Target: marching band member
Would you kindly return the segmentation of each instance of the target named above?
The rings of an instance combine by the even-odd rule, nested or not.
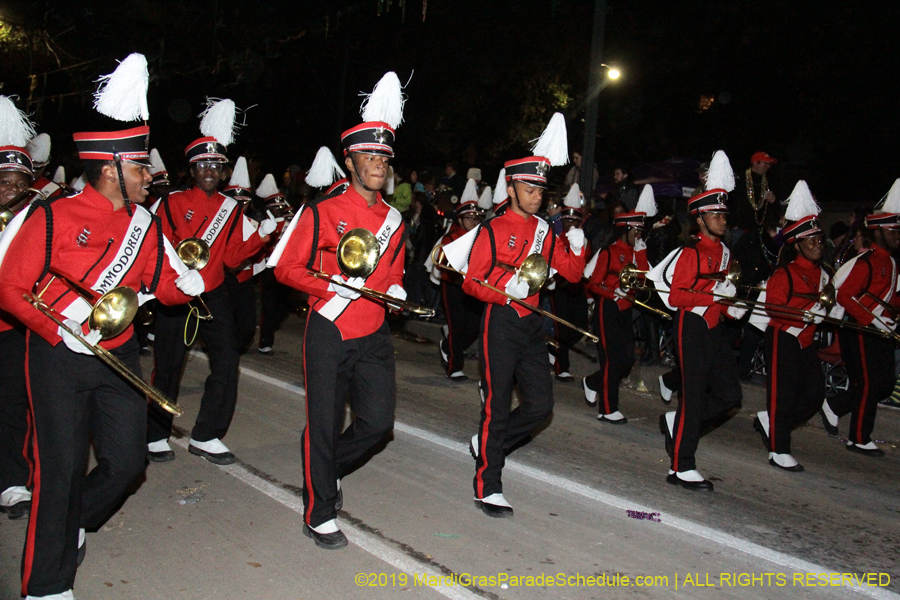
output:
[[[6,513],[11,521],[28,517],[31,504],[31,468],[26,456],[26,438],[28,427],[28,403],[25,368],[26,345],[25,328],[20,321],[5,311],[0,311],[0,427],[0,513]],[[15,106],[12,99],[0,95],[0,122],[11,124],[3,129],[0,144],[0,204],[4,205],[4,221],[27,208],[27,202],[15,200],[31,186],[34,177],[32,158],[24,146],[33,130],[31,123]]]
[[[260,261],[265,266],[265,246],[236,267],[225,270],[225,285],[232,303],[237,343],[240,354],[244,354],[249,347],[256,333],[257,319],[256,285],[253,277],[257,272],[253,267]],[[242,156],[236,160],[228,185],[222,190],[222,194],[238,202],[240,211],[256,227],[265,217],[260,215],[258,210],[254,209],[252,202],[253,191],[250,181],[246,158]]]
[[[555,315],[584,329],[588,328],[588,304],[584,283],[580,280],[576,283],[571,283],[560,277],[555,277],[548,294],[551,311]],[[551,362],[554,368],[557,380],[565,382],[575,379],[570,372],[569,351],[581,339],[582,334],[571,328],[563,326],[555,326],[556,347],[549,346]],[[564,206],[559,214],[562,234],[574,228],[581,228],[584,218],[583,207],[583,197],[577,183],[570,185],[568,193],[563,202]],[[585,256],[590,254],[590,243],[585,243]],[[568,239],[563,236],[561,240],[568,250]]]
[[[826,432],[837,436],[839,418],[850,413],[851,419],[847,449],[868,456],[879,457],[885,454],[871,439],[878,401],[890,395],[894,381],[894,331],[898,306],[897,287],[897,264],[890,254],[900,247],[900,178],[892,186],[882,209],[866,218],[866,228],[863,232],[863,251],[840,268],[834,279],[838,303],[850,317],[851,322],[876,328],[888,334],[883,336],[845,329],[839,333],[842,357],[846,364],[850,381],[849,388],[823,403],[821,413]]]
[[[402,120],[403,95],[396,73],[388,72],[363,104],[363,123],[343,132],[344,163],[352,178],[347,191],[311,202],[294,219],[268,261],[280,282],[311,295],[303,351],[307,425],[302,436],[304,533],[320,547],[331,550],[345,547],[348,543],[335,518],[343,503],[339,479],[393,429],[395,398],[395,367],[393,346],[385,314],[385,304],[356,291],[363,286],[403,299],[407,296],[402,287],[404,258],[403,245],[404,224],[400,213],[388,205],[378,191],[384,184],[393,150],[396,128]],[[376,234],[380,258],[372,274],[347,279],[340,273],[335,249],[344,234],[360,227]],[[349,402],[356,419],[343,433],[345,405]],[[332,274],[331,282],[312,276],[310,269]]]
[[[475,232],[467,267],[462,289],[487,304],[482,323],[483,345],[480,358],[485,396],[478,433],[471,440],[470,449],[476,460],[476,473],[473,481],[476,505],[487,515],[493,517],[511,517],[514,511],[503,495],[501,477],[505,452],[523,441],[551,414],[553,406],[552,380],[547,370],[546,340],[540,316],[477,282],[481,280],[532,306],[537,306],[538,293],[531,294],[527,281],[501,267],[501,263],[517,269],[529,255],[539,254],[569,281],[579,282],[584,265],[584,235],[581,229],[572,229],[566,235],[570,243],[570,252],[550,229],[549,224],[534,215],[540,210],[549,168],[568,162],[564,118],[557,112],[534,148],[535,155],[505,163],[505,172],[509,207],[503,214],[482,224]],[[518,385],[521,403],[514,411],[510,411],[513,383]],[[457,243],[470,239],[463,236]]]
[[[240,356],[237,344],[232,304],[224,284],[225,268],[234,268],[260,250],[277,226],[273,219],[264,219],[257,228],[243,215],[237,202],[218,191],[227,161],[226,146],[232,142],[235,112],[234,103],[226,99],[210,104],[202,119],[200,129],[204,136],[190,143],[185,150],[195,185],[190,189],[170,193],[157,207],[156,212],[161,219],[164,235],[174,245],[188,238],[199,238],[211,248],[208,264],[200,271],[205,283],[204,301],[213,318],[199,321],[199,332],[209,351],[210,374],[206,381],[199,412],[191,434],[188,452],[220,465],[232,464],[237,459],[222,441],[232,421],[237,397],[237,380]],[[173,400],[177,400],[186,350],[184,337],[185,323],[189,316],[189,307],[159,307],[156,318],[153,384]],[[172,426],[172,415],[151,404],[149,412],[148,440],[149,460],[156,462],[174,461],[175,455],[168,444]]]
[[[678,309],[675,318],[675,345],[682,376],[678,409],[660,416],[660,426],[672,462],[666,482],[693,490],[712,490],[714,485],[696,470],[695,455],[703,423],[720,418],[741,402],[742,393],[732,352],[719,321],[726,315],[739,319],[746,310],[732,306],[727,308],[711,294],[732,298],[736,293],[735,285],[723,277],[729,266],[730,252],[721,241],[727,230],[727,193],[734,189],[734,176],[725,152],[717,151],[712,158],[706,190],[690,199],[688,205],[697,235],[691,244],[672,253],[647,274],[661,292],[660,296],[669,307]]]
[[[33,502],[23,558],[22,591],[29,598],[71,599],[77,567],[85,556],[84,531],[98,528],[145,468],[146,398],[83,345],[104,347],[139,376],[138,346],[131,326],[115,337],[101,341],[100,330],[88,330],[91,305],[62,281],[64,275],[99,294],[124,285],[137,292],[154,293],[162,304],[180,304],[203,291],[204,281],[197,271],[185,268],[161,233],[159,221],[137,203],[146,198],[149,181],[148,127],[144,125],[124,130],[75,133],[74,138],[88,183],[81,193],[49,203],[38,200],[30,210],[19,214],[0,240],[0,258],[7,256],[0,266],[0,306],[27,326],[27,376],[32,415],[32,447],[35,460]],[[117,120],[108,127],[121,127],[120,121],[147,120],[146,88],[148,80],[146,59],[133,53],[105,80],[95,102],[98,111]],[[24,298],[37,289],[41,298],[77,336],[56,325]],[[85,475],[91,441],[99,464]],[[142,82],[142,94],[136,99],[134,80]]]
[[[645,245],[640,241],[645,228],[645,219],[656,215],[656,206],[651,187],[647,185],[642,193],[635,212],[622,213],[613,218],[618,237],[613,243],[599,251],[585,269],[585,276],[589,278],[587,289],[596,300],[595,326],[599,339],[597,346],[600,369],[583,379],[585,398],[589,405],[595,405],[600,397],[598,421],[614,424],[626,424],[628,419],[618,410],[620,381],[628,374],[635,360],[634,351],[635,345],[632,314],[634,291],[623,290],[620,284],[620,272],[626,264],[633,264],[641,271],[649,271]]]
[[[816,325],[827,312],[817,299],[830,277],[821,264],[825,241],[817,217],[819,210],[805,181],[799,180],[789,198],[785,216],[789,223],[783,230],[785,244],[780,265],[766,282],[765,293],[760,299],[768,305],[769,318],[764,340],[767,371],[767,410],[758,412],[754,420],[754,427],[760,434],[769,452],[769,464],[784,470],[798,472],[804,469],[791,454],[791,431],[809,420],[818,410],[825,391],[825,380],[817,350],[813,343]],[[777,307],[807,311],[810,317],[792,316]]]
[[[265,213],[273,216],[278,224],[266,246],[255,258],[254,264],[250,266],[253,274],[259,274],[260,309],[258,353],[269,355],[274,353],[275,333],[290,311],[290,288],[277,281],[273,270],[266,268],[266,260],[273,250],[285,226],[285,216],[292,218],[290,205],[286,201],[284,193],[277,187],[273,176],[269,173],[257,189],[257,195],[263,199]],[[255,316],[255,304],[251,315]]]
[[[447,322],[447,336],[439,342],[439,350],[442,364],[448,378],[458,382],[469,380],[463,371],[465,350],[479,338],[480,322],[484,309],[484,303],[463,291],[462,284],[462,276],[458,273],[443,269],[440,273],[441,300]],[[487,210],[492,206],[490,189],[480,197],[475,193],[475,179],[469,179],[459,204],[456,209],[456,219],[439,243],[443,246],[454,241],[475,228],[483,221]]]

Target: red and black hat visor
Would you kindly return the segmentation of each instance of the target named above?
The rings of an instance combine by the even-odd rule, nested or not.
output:
[[[625,227],[641,229],[645,229],[645,223],[646,213],[642,212],[629,212],[627,213],[621,213],[614,218],[614,225],[617,227]]]
[[[900,214],[894,213],[877,213],[866,217],[866,226],[871,229],[878,228],[883,228],[896,229],[900,228]]]
[[[390,157],[394,156],[393,146],[395,139],[395,131],[386,122],[365,122],[344,132],[341,136],[341,143],[345,157],[348,152],[354,152],[379,155]]]
[[[227,148],[212,137],[203,137],[191,142],[185,149],[185,154],[189,163],[202,162],[200,161],[225,163],[229,162],[226,156]]]
[[[33,179],[34,175],[33,161],[28,153],[24,148],[16,146],[2,146],[0,149],[0,171],[12,171],[21,172]]]
[[[706,212],[728,212],[728,208],[726,204],[728,197],[726,190],[719,188],[715,188],[703,192],[689,199],[688,206],[691,214]]]
[[[148,145],[149,139],[149,126],[145,125],[125,130],[97,132],[82,132],[73,134],[80,160],[115,160],[116,156],[123,160],[151,167]]]
[[[797,221],[790,223],[783,228],[783,236],[786,243],[790,243],[798,240],[804,238],[822,234],[817,215],[810,215]]]
[[[547,175],[550,169],[550,161],[546,158],[538,156],[533,156],[525,158],[509,161],[504,164],[507,181],[521,181],[537,187],[547,188]]]

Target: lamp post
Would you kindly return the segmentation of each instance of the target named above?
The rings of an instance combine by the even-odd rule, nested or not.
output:
[[[591,55],[587,95],[586,100],[584,141],[582,149],[582,165],[579,186],[590,203],[593,192],[593,172],[598,106],[598,95],[606,83],[601,78],[601,71],[604,67],[602,57],[607,7],[607,0],[595,0],[595,9],[591,47]],[[607,67],[607,72],[612,71]]]

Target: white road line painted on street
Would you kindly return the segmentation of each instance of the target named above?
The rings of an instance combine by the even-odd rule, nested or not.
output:
[[[352,543],[378,559],[411,576],[426,576],[438,578],[446,575],[429,566],[417,561],[351,524],[341,522],[341,529]],[[303,512],[302,499],[248,471],[245,467],[235,464],[218,467],[225,472],[302,516]],[[443,580],[437,579],[438,585],[428,585],[429,588],[452,600],[483,600],[480,596],[459,585],[445,584]],[[171,442],[187,450],[190,438],[170,438]]]
[[[512,459],[507,459],[504,466],[507,470],[523,475],[553,487],[568,491],[619,509],[649,512],[659,512],[662,524],[795,571],[809,573],[832,573],[831,569],[765,547],[706,526],[638,504],[631,500],[601,491],[539,469],[522,464]],[[350,540],[380,559],[411,575],[417,567],[432,574],[439,575],[358,529],[347,525],[345,530]],[[455,452],[469,456],[468,445],[401,422],[395,422],[395,430]],[[276,492],[290,497],[293,502],[300,502],[297,498],[251,474],[241,467],[222,467],[226,469],[239,469],[244,475],[236,477],[296,511],[302,514],[302,504],[296,508],[243,477],[257,479],[261,485],[270,487]],[[879,587],[845,585],[849,590],[879,600],[900,600],[900,595]],[[305,394],[302,388],[263,374],[246,367],[241,367],[242,373],[280,388]],[[447,597],[458,598],[479,598],[464,588],[434,588]],[[443,590],[449,590],[453,593],[464,591],[469,596],[453,596]],[[180,439],[171,440],[186,448],[188,441]],[[411,566],[411,570],[401,564]]]
[[[268,384],[290,392],[305,396],[305,389],[300,385],[289,383],[274,377],[267,375],[244,366],[239,366],[240,373]],[[193,356],[208,362],[208,356],[201,351],[196,349],[189,352]]]

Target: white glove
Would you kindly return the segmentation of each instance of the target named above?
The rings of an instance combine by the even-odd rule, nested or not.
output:
[[[896,324],[894,320],[884,316],[881,316],[874,319],[872,323],[875,327],[883,331],[888,332],[893,332]]]
[[[393,283],[387,291],[387,294],[400,300],[407,300],[407,294],[402,286]]]
[[[644,238],[639,238],[635,241],[634,246],[634,250],[637,251],[646,250],[647,246],[646,247],[646,242],[642,239]]]
[[[357,292],[342,285],[337,285],[334,283],[330,283],[328,289],[342,298],[353,300],[359,298],[360,294]],[[354,277],[345,281],[340,275],[336,274],[332,276],[332,280],[345,284],[357,289],[363,286],[364,282],[363,278],[359,277]]]
[[[572,228],[565,233],[571,249],[576,256],[580,256],[580,255],[585,243],[585,236],[583,230],[575,228]]]
[[[58,332],[66,346],[72,351],[80,354],[89,355],[93,354],[78,339],[63,328],[59,326]],[[101,339],[101,332],[98,330],[91,330],[88,334],[79,336],[94,347]],[[77,332],[81,332],[81,324],[72,319],[65,319],[64,324],[71,330]]]
[[[527,282],[519,279],[518,274],[517,274],[508,281],[505,290],[507,294],[518,299],[524,299],[528,297],[529,293],[529,287]]]
[[[823,317],[826,316],[827,312],[824,307],[822,307],[820,303],[817,302],[814,306],[807,310],[812,316],[807,316],[806,320],[811,322],[814,324],[819,324],[823,322]]]
[[[258,230],[260,237],[264,238],[274,232],[277,227],[276,219],[272,218],[263,220],[259,225]]]
[[[205,291],[205,283],[200,273],[195,269],[190,269],[178,277],[175,281],[176,286],[183,294],[190,296],[197,296],[201,294]]]
[[[741,319],[745,315],[747,311],[745,307],[733,305],[727,308],[727,315],[737,320]]]
[[[731,281],[726,279],[726,280],[719,282],[713,287],[712,292],[721,296],[731,298],[735,296],[737,292],[737,289]]]
[[[613,292],[614,296],[622,298],[627,298],[628,294],[628,293],[624,291],[621,287],[617,287]]]

